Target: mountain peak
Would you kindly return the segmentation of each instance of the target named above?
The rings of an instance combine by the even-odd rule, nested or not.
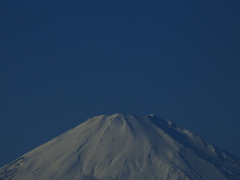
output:
[[[225,180],[229,179],[236,180],[240,180],[240,159],[224,151],[199,137],[193,133],[180,127],[169,121],[164,120],[157,116],[152,114],[148,115],[136,115],[116,113],[112,115],[104,115],[92,117],[78,126],[29,152],[11,163],[0,169],[0,180],[11,180],[52,179],[56,179],[60,180],[71,179],[96,180],[124,180],[128,179],[135,180],[156,179],[167,180],[186,180],[191,179],[202,180],[218,179]]]

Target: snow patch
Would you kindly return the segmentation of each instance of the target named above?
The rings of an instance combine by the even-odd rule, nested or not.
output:
[[[240,159],[224,151],[199,137],[193,133],[174,124],[173,122],[164,120],[152,114],[139,116],[133,115],[125,115],[118,113],[110,116],[103,115],[90,118],[85,122],[61,135],[27,153],[22,157],[16,160],[0,169],[0,180],[25,180],[40,179],[49,180],[56,179],[61,180],[72,179],[95,180],[116,180],[121,179],[142,180],[151,179],[186,180],[190,179],[203,180],[219,179],[223,180],[227,179],[236,180],[240,180]]]

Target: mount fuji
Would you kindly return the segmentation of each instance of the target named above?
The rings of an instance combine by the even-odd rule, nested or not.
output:
[[[0,169],[0,180],[240,180],[240,158],[237,157],[219,148],[189,131],[180,127],[169,121],[164,120],[154,115],[133,115],[115,114],[113,115],[103,115],[90,118],[78,126],[27,153]]]

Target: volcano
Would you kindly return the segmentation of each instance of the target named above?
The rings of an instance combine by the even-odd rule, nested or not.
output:
[[[27,153],[0,169],[0,180],[194,180],[240,180],[240,159],[237,157],[219,148],[193,133],[155,115],[125,115],[120,113],[112,115],[103,115],[90,118],[78,126]]]

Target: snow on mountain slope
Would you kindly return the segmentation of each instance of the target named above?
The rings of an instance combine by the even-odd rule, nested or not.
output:
[[[146,115],[140,116],[117,114],[109,116],[103,115],[90,118],[85,122],[61,135],[29,152],[18,159],[0,169],[0,180],[63,180],[139,180],[215,180],[240,180],[240,159],[226,152],[204,140],[189,131],[182,128],[169,121],[166,121],[154,115]]]

